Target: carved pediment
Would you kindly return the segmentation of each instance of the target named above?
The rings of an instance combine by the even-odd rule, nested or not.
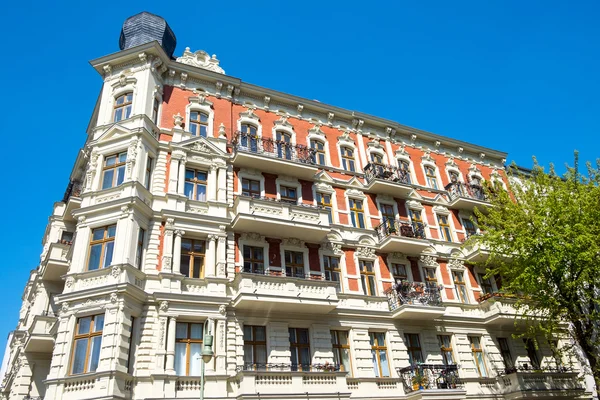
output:
[[[225,74],[225,72],[219,65],[219,61],[214,53],[212,57],[202,49],[192,53],[189,47],[186,48],[182,56],[177,58],[176,61],[180,63],[189,65],[208,70],[222,74]]]
[[[173,146],[174,149],[178,148],[185,151],[195,153],[199,153],[207,155],[221,157],[225,157],[226,155],[223,151],[213,144],[207,139],[203,137],[199,136],[179,143],[179,146]]]

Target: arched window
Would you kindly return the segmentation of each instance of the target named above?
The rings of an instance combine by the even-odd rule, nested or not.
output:
[[[114,116],[113,121],[118,122],[131,116],[132,106],[132,100],[133,92],[128,92],[119,96],[115,99],[114,110]]]
[[[247,124],[241,124],[241,146],[252,152],[258,152],[258,144],[257,127],[253,125]]]
[[[425,172],[427,184],[430,188],[438,189],[438,185],[435,168],[430,166],[425,166]]]
[[[207,137],[208,127],[208,115],[204,113],[196,111],[191,111],[190,113],[189,130],[193,136],[198,136]]]
[[[355,171],[354,149],[344,146],[340,148],[342,159],[342,166],[345,170],[353,172]]]
[[[276,133],[277,157],[285,159],[290,160],[292,159],[293,151],[291,141],[291,134],[287,132],[281,131],[277,131]]]
[[[399,177],[401,181],[407,183],[407,184],[411,184],[411,176],[410,165],[408,161],[399,161]]]
[[[326,163],[325,144],[323,142],[316,140],[312,140],[311,143],[311,147],[315,152],[313,156],[313,162],[320,165],[326,165]]]

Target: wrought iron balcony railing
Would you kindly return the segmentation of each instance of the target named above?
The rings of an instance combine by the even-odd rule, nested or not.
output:
[[[317,364],[284,364],[262,363],[246,363],[237,367],[236,371],[258,371],[281,372],[335,372],[340,371],[340,365],[331,363]]]
[[[262,196],[252,195],[252,196],[244,194],[239,194],[234,197],[240,197],[244,198],[270,202],[275,203],[289,205],[306,208],[313,209],[318,209],[323,210],[325,209],[322,205],[318,204],[317,205],[304,203],[299,203],[295,201],[291,200],[271,198]]]
[[[483,302],[492,298],[498,298],[511,299],[515,300],[519,298],[518,297],[517,295],[501,292],[491,292],[493,293],[488,293],[484,295],[479,297],[478,300],[479,303]]]
[[[386,296],[387,295],[390,311],[394,311],[401,306],[406,305],[433,306],[442,306],[442,300],[441,293],[442,287],[434,282],[418,282],[402,281],[385,291]]]
[[[488,199],[482,186],[476,185],[471,185],[466,183],[460,182],[453,182],[445,186],[445,190],[449,193],[450,199],[453,200],[460,197],[464,198],[468,198],[483,201],[487,201]]]
[[[398,374],[401,376],[404,387],[406,393],[422,389],[456,389],[462,387],[462,383],[459,378],[457,365],[420,364],[397,369]]]
[[[497,375],[507,375],[515,373],[523,373],[554,374],[573,373],[574,371],[572,367],[559,365],[560,366],[535,366],[527,363],[523,363],[516,366],[508,367],[503,369],[497,370]]]
[[[78,181],[70,181],[64,194],[63,197],[62,201],[66,203],[69,199],[71,197],[80,197],[82,189],[82,183]]]
[[[426,239],[424,225],[421,223],[410,223],[398,220],[385,219],[383,223],[378,226],[375,230],[380,241],[391,235],[411,238]]]
[[[282,277],[290,277],[311,280],[316,280],[321,281],[326,280],[323,274],[319,273],[311,274],[299,273],[295,273],[292,271],[288,271],[284,268],[280,269],[276,269],[260,267],[256,266],[245,266],[240,267],[239,273],[262,275]]]
[[[238,131],[234,133],[231,143],[233,147],[234,151],[251,153],[285,160],[314,165],[316,164],[315,155],[316,151],[308,146],[297,144],[296,145],[271,138],[264,138],[251,134]]]
[[[368,182],[370,182],[374,179],[378,179],[404,184],[411,185],[410,175],[408,171],[394,166],[370,163],[365,166],[364,171],[365,177]]]

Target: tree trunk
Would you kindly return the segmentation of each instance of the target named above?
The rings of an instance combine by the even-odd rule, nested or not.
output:
[[[590,327],[583,321],[579,320],[574,322],[575,332],[575,339],[587,359],[596,384],[596,390],[600,389],[600,355],[597,349],[593,344],[589,342],[590,336],[586,333],[590,331]]]

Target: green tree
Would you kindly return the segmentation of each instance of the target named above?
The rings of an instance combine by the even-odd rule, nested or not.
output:
[[[491,207],[475,211],[478,223],[483,235],[474,237],[467,242],[466,246],[479,246],[490,253],[484,266],[488,269],[488,276],[499,275],[502,280],[502,290],[519,298],[516,305],[528,322],[524,335],[542,335],[569,334],[588,360],[596,385],[600,387],[600,162],[594,167],[588,162],[585,174],[578,171],[578,157],[575,153],[575,167],[569,167],[564,176],[558,176],[553,167],[547,172],[534,161],[534,169],[525,175],[514,166],[508,171],[512,185],[509,192],[488,186]]]

